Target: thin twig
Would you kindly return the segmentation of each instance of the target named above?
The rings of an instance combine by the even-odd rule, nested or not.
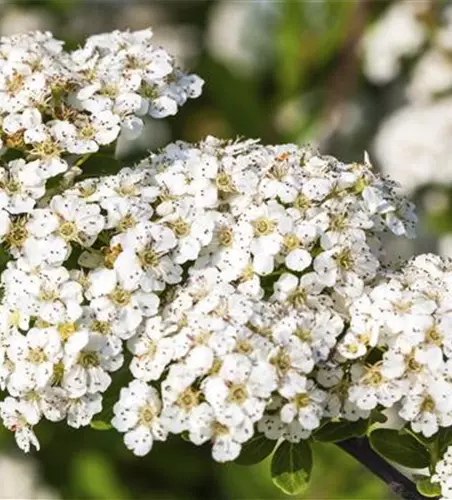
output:
[[[352,438],[335,443],[342,449],[352,456],[387,484],[395,494],[406,500],[427,500],[427,497],[423,496],[417,491],[416,486],[413,482],[376,453],[370,446],[366,438]]]

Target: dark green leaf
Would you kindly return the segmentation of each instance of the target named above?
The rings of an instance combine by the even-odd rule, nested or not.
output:
[[[410,427],[407,427],[401,430],[400,429],[400,434],[406,434],[411,436],[418,441],[425,447],[429,449],[437,438],[438,438],[438,434],[435,435],[430,437],[426,437],[421,433],[416,433],[412,431]]]
[[[112,429],[112,425],[109,423],[102,420],[93,420],[90,424],[91,428],[94,428],[92,429],[103,431]]]
[[[23,150],[17,149],[8,148],[5,152],[1,157],[2,161],[5,163],[21,158],[25,156]]]
[[[305,491],[309,483],[312,467],[312,452],[308,441],[303,440],[299,443],[292,443],[285,441],[277,448],[272,458],[271,467],[271,473],[272,479],[275,485],[286,494],[296,494]]]
[[[6,268],[6,265],[11,258],[10,254],[8,252],[5,248],[0,246],[0,269],[2,270]]]
[[[93,177],[97,177],[109,175],[113,175],[119,172],[122,167],[122,165],[120,161],[116,159],[111,155],[101,154],[92,154],[87,160],[80,164],[80,168],[82,169],[83,173],[76,179],[81,179]]]
[[[68,269],[75,269],[79,267],[78,264],[78,260],[83,250],[83,248],[74,244],[73,244],[71,248],[71,252],[69,257],[68,258],[65,262],[65,267]]]
[[[441,489],[439,483],[432,483],[429,478],[424,478],[417,481],[416,484],[417,489],[423,496],[428,497],[437,497],[441,495]]]
[[[388,419],[385,415],[378,410],[376,409],[375,409],[371,411],[370,419],[372,423],[385,423]]]
[[[314,436],[315,440],[326,442],[335,442],[354,437],[358,437],[362,436],[366,433],[368,422],[369,421],[361,419],[356,422],[352,422],[344,420],[337,422],[329,422],[318,429]]]
[[[408,434],[400,434],[397,430],[387,429],[376,429],[370,433],[369,440],[372,447],[375,451],[385,458],[389,460],[410,468],[421,468],[428,467],[430,463],[430,455],[428,450],[412,436]]]
[[[452,427],[448,427],[446,428],[441,428],[438,433],[437,435],[438,443],[439,454],[442,456],[448,447],[448,446],[452,444]]]
[[[257,433],[250,440],[243,445],[240,455],[235,461],[237,464],[244,465],[253,465],[262,461],[271,454],[276,445],[276,441],[267,439],[264,435]]]

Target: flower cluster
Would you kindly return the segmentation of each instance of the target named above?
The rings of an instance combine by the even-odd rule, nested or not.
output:
[[[122,346],[117,338],[105,334],[106,323],[97,320],[92,310],[85,307],[83,273],[75,270],[77,249],[91,247],[110,223],[100,205],[86,203],[83,198],[64,194],[65,190],[82,171],[79,166],[103,147],[114,147],[119,134],[130,140],[140,134],[145,114],[158,119],[174,114],[185,101],[200,94],[203,82],[198,76],[183,73],[165,50],[152,44],[152,30],[135,32],[116,32],[89,37],[83,47],[71,52],[64,52],[62,42],[54,39],[51,34],[39,32],[0,38],[0,144],[2,159],[0,170],[0,240],[2,244],[2,294],[0,338],[0,387],[10,394],[2,403],[1,412],[5,425],[15,430],[18,443],[25,449],[38,442],[28,427],[44,415],[50,420],[59,420],[64,416],[75,427],[88,423],[92,415],[101,409],[100,394],[110,383],[109,372],[122,365]],[[147,312],[157,307],[158,299],[150,294]],[[89,327],[95,320],[95,332],[104,332],[96,336]],[[71,253],[75,259],[74,266],[67,261]]]
[[[34,429],[41,420],[66,421],[70,427],[109,425],[123,434],[125,446],[141,457],[171,434],[181,434],[197,446],[210,441],[215,461],[234,460],[256,432],[268,439],[295,442],[317,436],[323,425],[340,419],[354,423],[388,407],[397,412],[407,432],[416,433],[421,443],[452,424],[452,263],[429,254],[417,257],[396,272],[383,266],[385,233],[413,238],[416,219],[413,205],[397,193],[397,184],[378,175],[369,162],[347,164],[311,149],[290,144],[269,147],[254,140],[225,141],[210,136],[198,144],[175,142],[130,167],[82,175],[85,160],[123,133],[130,138],[140,131],[144,114],[160,117],[175,113],[179,105],[200,93],[202,80],[176,69],[168,53],[150,44],[151,32],[115,33],[91,37],[81,49],[67,54],[49,34],[38,33],[1,40],[0,107],[4,159],[0,171],[0,286],[0,389],[5,393],[0,405],[0,418],[24,451],[40,445]],[[447,456],[437,466],[436,479],[448,489]]]
[[[450,301],[452,281],[452,263],[431,254],[415,257],[398,273],[394,273],[386,280],[361,297],[352,307],[350,328],[343,340],[348,345],[341,351],[345,358],[354,359],[357,353],[364,353],[376,347],[381,353],[372,364],[364,358],[362,363],[354,363],[351,375],[352,381],[349,391],[349,398],[361,409],[370,410],[378,406],[391,407],[397,403],[399,416],[416,432],[428,438],[435,434],[439,428],[452,425],[452,401],[450,397],[452,389],[452,310]]]
[[[388,7],[380,18],[370,28],[365,34],[362,41],[362,48],[364,64],[364,72],[367,78],[376,84],[384,84],[397,77],[400,72],[403,60],[414,56],[421,48],[427,37],[428,31],[427,23],[423,22],[429,7],[429,1],[413,2],[409,0],[399,0]]]
[[[449,132],[452,122],[452,101],[449,96],[452,89],[452,64],[450,56],[452,48],[452,10],[449,4],[439,5],[428,1],[412,2],[408,0],[400,0],[390,5],[363,38],[363,49],[364,71],[368,79],[377,84],[387,83],[399,76],[403,59],[410,59],[412,63],[403,74],[409,74],[406,82],[401,76],[406,103],[384,120],[376,136],[374,147],[376,157],[381,164],[383,171],[400,183],[407,194],[427,185],[451,183],[452,171]],[[442,165],[441,169],[436,168],[438,164]]]
[[[442,498],[443,500],[447,500],[452,498],[452,447],[449,446],[442,458],[436,463],[435,473],[430,480],[434,483],[439,483],[441,488]]]
[[[124,434],[125,444],[140,456],[150,451],[154,439],[163,440],[170,433],[185,432],[194,444],[213,441],[213,458],[222,461],[234,459],[257,428],[273,440],[284,435],[293,440],[305,438],[328,416],[361,417],[360,409],[343,397],[341,377],[331,363],[349,348],[348,337],[338,342],[349,319],[349,307],[380,274],[381,243],[378,236],[385,231],[412,237],[415,220],[411,204],[395,195],[394,185],[375,174],[369,164],[346,164],[293,145],[263,146],[255,141],[226,142],[210,137],[198,145],[176,142],[132,168],[125,168],[115,175],[83,180],[40,203],[39,207],[14,221],[5,236],[11,259],[2,275],[2,367],[0,382],[9,394],[1,406],[0,416],[24,449],[37,442],[32,427],[42,418],[54,421],[65,419],[73,427],[87,425],[102,408],[102,396],[111,384],[112,373],[122,368],[117,379],[125,378],[111,424]],[[127,386],[128,372],[135,379]]]
[[[113,144],[121,133],[128,139],[136,138],[141,132],[144,116],[148,114],[156,119],[175,114],[178,108],[190,97],[196,97],[200,94],[203,81],[195,75],[187,75],[176,67],[172,58],[165,50],[151,44],[152,32],[150,29],[137,32],[116,32],[89,37],[84,46],[72,52],[63,51],[62,42],[54,39],[51,34],[39,32],[0,38],[0,143],[3,153],[9,151],[14,160],[5,163],[1,169],[2,197],[1,235],[3,236],[7,219],[5,211],[16,214],[29,213],[34,204],[43,194],[46,181],[60,174],[72,175],[79,173],[80,160],[106,146]]]

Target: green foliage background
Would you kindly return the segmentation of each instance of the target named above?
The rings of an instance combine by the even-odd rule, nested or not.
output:
[[[310,1],[280,0],[273,6],[277,13],[266,20],[265,29],[265,50],[258,45],[263,41],[253,38],[252,29],[242,43],[254,45],[262,61],[256,71],[242,71],[215,58],[202,46],[196,64],[189,69],[201,75],[206,82],[203,96],[183,107],[177,116],[168,120],[172,139],[197,140],[208,134],[226,137],[242,136],[261,138],[267,142],[306,142],[316,139],[324,152],[338,155],[345,160],[360,159],[387,108],[386,90],[371,86],[361,75],[356,41],[389,1]],[[274,499],[284,496],[271,484],[269,459],[254,467],[216,464],[211,460],[209,446],[197,448],[179,439],[157,444],[149,455],[142,459],[134,457],[124,446],[120,435],[114,431],[74,430],[62,424],[39,425],[38,432],[42,450],[34,454],[44,481],[51,485],[65,499],[185,499],[189,500]],[[311,489],[301,498],[314,499],[393,499],[387,487],[352,459],[332,445],[315,444],[314,449],[314,468]],[[42,1],[16,2],[13,8],[50,16],[55,37],[67,40],[68,47],[76,47],[85,36],[100,31],[127,27],[108,22],[122,3],[132,4],[132,0],[93,2],[78,0],[48,0]],[[177,1],[141,2],[141,7],[159,8],[171,22],[193,25],[198,28],[201,45],[204,40],[210,13],[215,1]],[[352,133],[345,133],[346,123],[334,119],[342,104],[352,98],[359,101],[366,116],[365,123]],[[0,429],[0,446],[4,453],[17,453],[11,434]],[[81,19],[81,28],[77,34],[64,28]],[[132,159],[143,153],[144,145],[127,154]],[[12,3],[5,2],[0,7],[0,16],[5,13]],[[84,18],[91,20],[84,33]],[[287,118],[282,111],[288,107],[291,111]],[[99,27],[94,32],[91,27],[98,21]],[[275,116],[281,116],[278,126]]]

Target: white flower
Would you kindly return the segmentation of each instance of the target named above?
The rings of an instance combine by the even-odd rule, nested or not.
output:
[[[337,341],[337,337],[343,332],[344,324],[340,316],[332,309],[326,308],[319,311],[303,311],[294,317],[293,326],[293,333],[303,340],[309,343],[313,357],[316,362],[327,359],[331,351],[335,346]]]
[[[58,219],[59,225],[58,231],[61,237],[67,241],[75,241],[85,246],[90,246],[95,240],[104,227],[104,218],[100,213],[100,206],[93,204],[88,204],[77,198],[72,196],[57,196],[53,197],[50,203],[50,207]]]
[[[372,253],[367,245],[361,241],[345,241],[338,245],[321,253],[315,258],[313,266],[320,282],[325,286],[334,286],[339,292],[351,297],[357,297],[362,294],[364,283],[368,282],[374,277],[379,266],[379,262]]]
[[[29,140],[33,133],[35,128],[39,128],[42,123],[42,118],[41,114],[37,108],[27,108],[21,112],[8,114],[5,118],[2,125],[4,130],[8,135],[12,135],[18,132],[23,132],[26,142],[34,142]]]
[[[270,354],[270,361],[275,368],[278,375],[278,390],[281,395],[285,397],[292,397],[298,390],[298,386],[304,383],[305,379],[304,375],[310,373],[314,367],[314,359],[309,345],[294,334],[291,328],[287,328],[281,323],[276,325],[273,331],[273,339],[276,345]]]
[[[71,398],[78,398],[87,394],[93,394],[97,392],[103,392],[107,389],[111,382],[111,378],[108,372],[116,370],[121,367],[123,360],[121,354],[113,355],[108,348],[107,341],[104,337],[98,334],[90,334],[86,331],[81,330],[72,335],[68,340],[65,346],[64,367],[64,371],[61,384]]]
[[[134,355],[130,367],[130,371],[136,378],[146,382],[159,379],[164,369],[167,367],[173,356],[173,345],[174,341],[172,337],[166,337],[167,333],[164,329],[160,315],[147,320],[144,325],[140,328],[135,336],[128,340],[127,345],[129,349]]]
[[[80,397],[73,399],[67,399],[67,422],[69,426],[76,428],[89,425],[94,415],[102,411],[102,396],[98,393],[93,394],[86,394]]]
[[[129,338],[133,335],[140,324],[143,318],[155,315],[158,309],[159,299],[155,294],[144,292],[139,290],[133,291],[122,287],[118,282],[119,281],[116,271],[103,268],[90,272],[90,285],[88,292],[90,299],[90,306],[99,320],[109,322],[114,333],[125,339]]]
[[[286,233],[291,223],[289,217],[283,207],[275,201],[271,201],[266,204],[250,208],[246,216],[254,231],[254,237],[250,246],[250,250],[254,257],[253,264],[255,271],[259,274],[267,274],[273,271],[274,263],[274,257],[281,249],[283,242],[283,233]]]
[[[289,423],[282,422],[280,415],[276,414],[272,414],[270,415],[265,415],[258,423],[258,430],[264,434],[267,439],[274,440],[284,439],[292,443],[298,443],[301,439],[306,439],[310,436],[311,431],[304,429],[297,419]]]
[[[425,323],[425,316],[429,316],[437,307],[435,302],[426,295],[420,294],[415,290],[404,289],[402,283],[393,278],[389,283],[378,286],[371,292],[371,297],[379,311],[380,318],[391,332],[396,333],[415,329],[416,325]]]
[[[39,268],[33,268],[24,260],[20,259],[10,266],[4,273],[2,277],[4,283],[8,289],[8,295],[10,303],[18,308],[23,308],[23,311],[53,325],[68,322],[74,321],[80,317],[82,313],[81,303],[83,299],[82,292],[82,285],[70,279],[70,275],[67,269],[63,267],[53,267],[47,266]]]
[[[442,498],[446,499],[452,497],[452,447],[449,445],[446,451],[440,460],[436,463],[435,468],[435,473],[432,475],[431,480],[434,483],[440,483]]]
[[[308,431],[311,431],[319,426],[323,411],[324,402],[326,397],[326,393],[317,387],[314,381],[310,380],[300,385],[297,394],[292,397],[282,406],[280,415],[283,422],[290,423],[294,420],[298,420],[302,428]]]
[[[370,410],[374,408],[379,404],[385,407],[392,407],[396,402],[400,400],[408,388],[407,380],[401,380],[387,379],[383,374],[379,367],[372,367],[366,370],[356,363],[352,369],[352,377],[356,380],[355,384],[350,387],[348,395],[350,402],[354,403],[359,408],[363,410]]]
[[[367,338],[355,333],[349,330],[339,342],[337,350],[340,355],[347,359],[355,359],[363,357],[367,353],[368,349],[368,342]]]
[[[62,355],[61,341],[57,330],[53,328],[37,329],[39,328],[32,328],[28,332],[26,337],[19,334],[12,337],[9,341],[9,345],[7,351],[8,357],[14,364],[14,370],[8,382],[17,390],[32,389],[34,388],[41,389],[47,385],[53,374],[54,365],[61,359]]]
[[[212,407],[207,403],[202,403],[192,411],[189,420],[189,438],[195,445],[200,445],[208,441],[213,441],[212,454],[215,461],[222,462],[231,461],[238,457],[240,453],[242,444],[250,439],[254,432],[252,421],[246,418],[237,426],[232,426],[222,421],[221,417],[217,417]]]
[[[161,419],[168,431],[174,433],[179,434],[189,429],[189,423],[192,413],[200,403],[200,391],[199,391],[189,386],[184,390],[183,390],[172,404],[166,404],[162,410]]]
[[[303,275],[299,278],[293,274],[289,273],[283,273],[274,285],[274,289],[273,300],[289,304],[294,307],[301,308],[308,304],[317,304],[319,293],[323,290],[324,286],[319,280],[317,274],[313,273],[308,273]]]
[[[57,123],[53,126],[53,132],[55,136],[69,153],[80,154],[94,153],[98,151],[100,146],[110,144],[118,137],[120,130],[120,118],[115,114],[108,110],[102,110],[86,119],[74,124],[61,122]]]
[[[104,226],[104,218],[100,213],[100,209],[98,205],[84,203],[79,199],[72,196],[55,196],[50,203],[50,209],[34,209],[32,216],[25,227],[31,236],[24,244],[24,253],[31,262],[39,264],[45,261],[54,264],[61,264],[66,258],[70,252],[70,243],[74,242],[84,246],[91,246]],[[41,249],[36,256],[36,245]]]
[[[39,443],[37,438],[33,431],[32,427],[38,422],[39,418],[36,419],[35,415],[29,415],[25,410],[23,403],[20,400],[7,396],[4,401],[0,402],[0,415],[6,428],[14,432],[15,439],[19,447],[25,452],[29,452],[32,445],[39,450]]]
[[[171,214],[162,218],[162,221],[167,223],[174,233],[178,240],[177,245],[174,251],[174,263],[181,264],[197,258],[202,247],[209,244],[213,236],[214,222],[213,215],[200,209],[191,201],[187,199],[184,199],[179,202],[175,203],[175,209]]]
[[[307,223],[295,223],[291,229],[287,232],[284,235],[282,251],[284,255],[284,262],[288,269],[294,271],[302,271],[308,267],[312,261],[312,256],[308,249],[309,247],[317,237],[317,229],[315,225]],[[306,249],[302,247],[306,245]]]
[[[171,196],[180,197],[193,197],[194,202],[197,207],[202,208],[214,207],[217,202],[217,188],[213,181],[216,179],[218,170],[218,160],[211,155],[204,155],[195,149],[186,151],[184,160],[172,168],[157,174],[156,179],[159,185],[163,187]]]
[[[172,230],[162,225],[153,224],[148,222],[139,222],[133,232],[127,232],[114,237],[111,242],[113,246],[119,244],[122,250],[115,260],[114,266],[121,284],[127,288],[139,286],[146,292],[159,291],[163,290],[167,284],[176,284],[181,280],[182,268],[174,262],[168,254],[176,245],[177,241]]]
[[[255,366],[244,354],[227,354],[223,360],[218,375],[206,378],[201,387],[207,401],[215,409],[215,413],[221,417],[222,421],[229,422],[233,425],[240,425],[246,418],[256,423],[262,416],[266,405],[272,392],[276,387],[276,375],[275,370],[270,364],[261,362]]]
[[[30,213],[35,205],[37,200],[43,196],[45,192],[45,182],[39,174],[37,169],[31,165],[26,163],[24,159],[17,159],[8,163],[8,168],[0,168],[0,184],[4,190],[7,197],[7,205],[4,207],[12,214]]]
[[[112,425],[120,432],[124,433],[124,442],[127,448],[133,451],[136,456],[144,456],[151,450],[154,440],[165,441],[167,432],[160,419],[161,405],[161,401],[157,392],[154,388],[141,381],[135,380],[126,387],[121,390],[119,401],[115,404],[113,409],[115,415],[112,420]]]
[[[237,279],[243,270],[250,262],[250,245],[253,235],[253,231],[252,226],[244,221],[236,221],[228,214],[219,214],[216,220],[212,241],[206,249],[205,252],[211,256],[212,265],[216,266],[224,273],[225,279],[232,280]]]
[[[414,384],[402,400],[402,406],[399,412],[400,416],[407,421],[411,422],[411,426],[414,432],[422,433],[424,436],[429,437],[436,433],[441,425],[445,427],[452,425],[452,402],[450,396],[451,384],[444,380],[438,379],[425,375]]]

